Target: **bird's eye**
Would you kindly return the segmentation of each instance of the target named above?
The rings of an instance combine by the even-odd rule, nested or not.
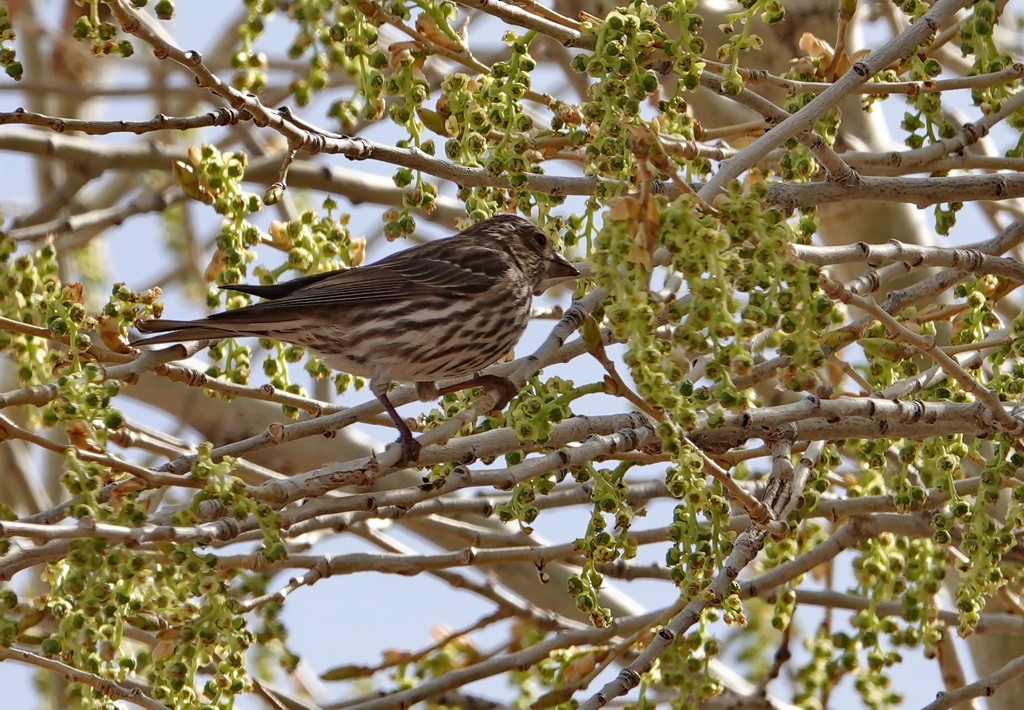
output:
[[[538,231],[531,234],[531,239],[534,245],[538,250],[542,250],[546,248],[548,241],[546,235],[542,232]]]

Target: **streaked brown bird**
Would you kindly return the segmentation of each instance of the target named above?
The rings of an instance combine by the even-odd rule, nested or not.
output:
[[[578,271],[556,250],[545,233],[522,216],[503,214],[482,221],[453,236],[404,250],[367,266],[320,273],[272,285],[232,285],[223,287],[269,300],[194,321],[152,320],[139,323],[140,331],[165,333],[133,342],[138,346],[247,336],[266,337],[307,347],[321,355],[328,366],[351,374],[370,378],[370,389],[387,411],[399,430],[403,464],[417,460],[420,446],[386,395],[391,381],[415,382],[422,400],[481,384],[499,390],[501,409],[516,392],[507,379],[475,374],[504,357],[516,345],[528,322],[532,299],[545,279],[580,276]],[[435,384],[439,379],[470,378],[439,390]]]

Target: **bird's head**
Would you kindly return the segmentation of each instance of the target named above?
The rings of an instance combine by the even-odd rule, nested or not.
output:
[[[579,272],[564,256],[557,251],[548,235],[530,221],[517,215],[501,214],[479,223],[476,227],[486,228],[494,237],[506,243],[513,255],[521,265],[525,273],[532,278],[535,288],[544,280],[580,276]]]

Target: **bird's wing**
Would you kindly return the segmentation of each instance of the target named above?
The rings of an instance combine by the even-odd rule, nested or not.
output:
[[[251,318],[259,313],[270,317],[275,311],[366,304],[379,304],[424,296],[436,295],[469,297],[487,291],[503,278],[510,265],[498,251],[471,244],[469,250],[459,249],[453,238],[396,254],[369,266],[318,274],[271,286],[227,287],[272,299],[255,305],[217,315],[217,320],[232,320],[235,313],[241,318]]]
[[[238,335],[271,333],[277,324],[316,321],[338,322],[336,308],[363,305],[413,304],[417,298],[435,296],[469,298],[487,291],[507,277],[512,264],[507,254],[498,247],[471,237],[465,238],[460,235],[400,252],[368,266],[316,274],[273,285],[236,285],[227,288],[270,299],[256,304],[215,314],[195,321],[149,321],[139,326],[143,332],[160,332],[178,328],[180,332],[146,339],[145,344],[171,342],[175,340],[220,338]]]

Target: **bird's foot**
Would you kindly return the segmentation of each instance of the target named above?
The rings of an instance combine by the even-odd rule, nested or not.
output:
[[[401,448],[401,454],[399,459],[396,463],[396,467],[403,467],[418,461],[421,451],[422,445],[411,436],[401,436],[397,443]]]
[[[518,389],[509,379],[495,375],[481,375],[477,380],[476,385],[493,390],[497,393],[498,397],[492,411],[502,411],[516,394],[518,394]]]
[[[507,378],[496,375],[479,375],[469,380],[438,389],[439,394],[443,395],[470,388],[477,387],[493,390],[497,393],[497,401],[491,410],[500,412],[518,392],[518,388]]]

